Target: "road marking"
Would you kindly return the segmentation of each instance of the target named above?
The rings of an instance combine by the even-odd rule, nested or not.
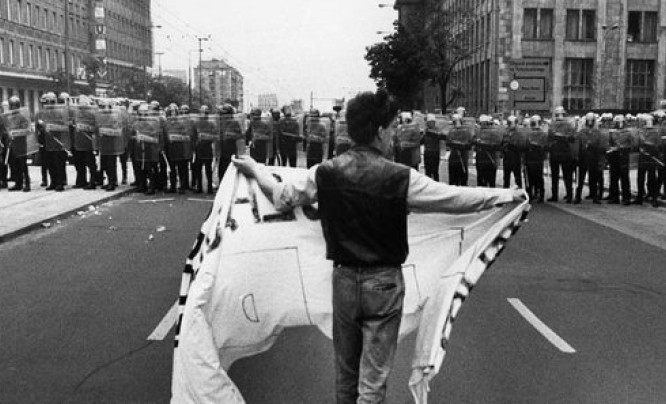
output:
[[[526,320],[550,342],[561,351],[565,353],[576,353],[575,349],[572,347],[544,323],[518,299],[514,298],[509,298],[508,301]]]
[[[154,330],[148,337],[147,340],[156,340],[160,341],[164,339],[171,329],[176,323],[178,316],[178,301],[176,301],[173,306],[172,306],[158,325]]]

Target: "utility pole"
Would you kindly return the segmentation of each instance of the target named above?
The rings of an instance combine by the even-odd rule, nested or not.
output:
[[[161,56],[165,53],[163,52],[156,52],[155,55],[158,56],[158,62],[159,80],[161,83],[162,79],[162,71]]]
[[[203,95],[202,80],[202,41],[209,41],[210,37],[210,35],[207,37],[197,37],[197,39],[199,43],[199,106],[200,108],[203,103],[202,96]]]

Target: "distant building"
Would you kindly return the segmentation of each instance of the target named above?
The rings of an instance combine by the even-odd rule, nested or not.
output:
[[[64,80],[63,87],[74,91],[90,92],[83,63],[90,56],[105,62],[97,79],[100,90],[108,86],[109,80],[119,79],[134,71],[143,71],[152,64],[152,41],[150,13],[150,0],[119,1],[103,0],[70,0],[66,1],[46,0],[0,0],[0,97],[3,101],[14,95],[18,95],[23,103],[35,111],[39,105],[39,99],[43,93],[56,87],[52,77],[61,71]],[[69,72],[76,79],[67,81],[65,72]]]
[[[194,74],[192,78],[194,88],[199,88],[199,81],[201,78],[201,84],[204,90],[209,92],[213,99],[214,105],[220,105],[224,103],[230,101],[242,108],[244,100],[243,97],[243,77],[239,71],[222,60],[214,59],[207,61],[202,61],[201,66],[194,69]]]
[[[164,69],[162,73],[164,77],[165,76],[168,76],[173,77],[179,79],[185,83],[188,83],[187,70],[181,69]]]
[[[258,102],[257,107],[263,111],[268,111],[273,108],[278,108],[279,106],[278,99],[276,94],[258,94]]]
[[[629,112],[646,111],[655,108],[656,101],[666,96],[666,2],[658,0],[579,0],[575,1],[555,0],[479,0],[474,3],[475,22],[466,36],[474,54],[456,67],[456,83],[465,95],[450,107],[464,106],[471,113],[507,113],[514,111],[549,113],[555,107],[561,105],[571,113],[581,114],[590,110],[621,110]],[[395,6],[402,21],[407,25],[412,17],[422,11],[426,0],[396,0]],[[422,104],[424,109],[434,110],[440,103],[438,90],[432,86],[424,85]],[[459,0],[439,0],[454,13],[463,5]]]

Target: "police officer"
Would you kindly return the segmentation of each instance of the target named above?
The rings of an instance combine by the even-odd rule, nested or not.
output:
[[[271,109],[272,127],[272,152],[268,160],[268,165],[272,166],[279,165],[280,156],[279,151],[279,124],[281,117],[280,109],[275,108]]]
[[[75,123],[75,142],[76,148],[73,152],[77,175],[74,188],[82,188],[88,190],[95,190],[98,173],[95,155],[99,150],[95,150],[98,131],[96,124],[94,111],[90,110],[86,122],[82,122],[82,118],[83,112],[82,111],[79,118]],[[79,97],[79,108],[92,106],[92,102],[86,95]],[[90,180],[88,182],[88,172]]]
[[[278,141],[280,157],[283,166],[287,166],[296,167],[297,163],[297,148],[299,143],[302,139],[301,131],[299,122],[293,115],[293,111],[290,105],[285,105],[282,109],[284,116],[280,121],[278,127]]]
[[[518,132],[517,117],[512,115],[507,118],[507,124],[508,126],[502,142],[503,158],[503,188],[509,188],[511,184],[511,175],[513,174],[514,180],[517,187],[522,188],[522,157],[524,146],[524,141],[520,139],[520,135]]]
[[[573,174],[575,168],[574,155],[572,149],[572,144],[575,139],[575,129],[572,123],[568,122],[564,116],[565,112],[564,107],[557,107],[554,112],[555,116],[554,121],[550,127],[548,133],[550,148],[551,187],[551,198],[548,199],[549,203],[558,201],[559,186],[560,168],[561,166],[563,180],[565,185],[567,203],[572,203]]]
[[[9,142],[2,142],[8,145],[9,161],[12,168],[12,173],[15,183],[14,187],[10,188],[9,191],[21,191],[27,192],[31,191],[29,170],[27,164],[27,137],[22,139],[23,144],[19,145],[16,140],[8,139]],[[21,104],[20,99],[16,96],[12,96],[8,102],[10,111],[21,109]],[[22,121],[20,125],[22,127],[29,127],[29,123],[28,118],[22,115],[16,117]]]
[[[473,136],[472,128],[467,128],[462,126],[462,115],[454,114],[452,118],[453,127],[447,139],[447,145],[450,149],[450,153],[448,159],[449,185],[467,186],[469,174],[468,173],[469,151],[471,148],[471,143]]]
[[[254,108],[251,112],[251,120],[246,132],[246,141],[250,146],[250,154],[253,159],[263,164],[266,164],[267,160],[272,154],[272,139],[267,139],[266,136],[272,136],[272,129],[262,119],[262,110],[258,108]]]
[[[186,176],[188,185],[187,189],[193,189],[197,188],[196,177],[194,173],[196,155],[195,151],[195,147],[197,140],[197,135],[196,126],[190,115],[191,111],[188,105],[184,104],[179,107],[179,116],[187,121],[187,126],[190,128],[189,131],[191,138],[191,142],[190,147],[192,151],[192,157],[187,161],[186,168]]]
[[[426,175],[436,181],[439,181],[439,171],[441,148],[441,140],[445,140],[445,135],[438,130],[436,126],[436,120],[434,115],[429,114],[426,118],[426,129],[423,140],[424,148],[424,166]]]
[[[594,113],[587,113],[584,118],[584,126],[577,134],[577,140],[576,144],[579,150],[576,195],[573,203],[578,204],[582,203],[582,192],[586,176],[589,177],[588,183],[589,193],[594,203],[599,203],[599,192],[598,187],[601,181],[598,177],[603,175],[603,166],[599,167],[599,155],[595,149],[600,134],[596,126],[597,118]]]
[[[307,127],[307,134],[306,139],[307,143],[306,150],[306,166],[309,168],[322,162],[325,156],[324,146],[328,144],[329,138],[329,130],[320,119],[322,119],[319,109],[314,109],[310,111],[309,117],[313,123]]]
[[[623,205],[630,205],[631,190],[630,189],[629,166],[630,153],[632,149],[632,145],[631,134],[626,125],[626,117],[622,115],[618,115],[614,117],[615,128],[611,131],[610,142],[611,149],[609,149],[608,156],[610,174],[609,197],[609,204],[620,204],[620,189]]]
[[[527,149],[525,155],[525,161],[528,179],[528,194],[539,203],[544,202],[545,192],[544,177],[543,173],[546,148],[543,142],[536,140],[547,136],[541,126],[541,117],[538,115],[533,115],[530,119],[530,124],[532,132],[529,137]]]
[[[497,150],[498,144],[494,144],[486,140],[486,133],[497,130],[493,126],[492,117],[484,114],[479,117],[480,129],[480,134],[475,140],[475,152],[477,176],[477,186],[495,188],[496,184],[497,167],[498,155]]]
[[[654,127],[653,122],[653,116],[646,114],[641,117],[644,122],[644,127],[639,133],[639,149],[637,179],[637,184],[638,190],[636,198],[632,203],[638,205],[642,205],[646,193],[645,188],[647,177],[647,197],[652,202],[652,206],[657,207],[658,205],[657,196],[658,192],[657,173],[659,163],[664,165],[661,153],[661,141],[659,129]]]
[[[199,125],[196,132],[195,155],[195,163],[193,171],[193,181],[196,185],[195,190],[196,193],[203,193],[202,172],[202,168],[204,169],[207,182],[207,190],[209,194],[213,194],[213,184],[212,163],[214,155],[213,151],[215,142],[218,138],[216,127],[210,119],[210,111],[208,106],[204,105],[200,108]]]
[[[239,143],[244,143],[243,122],[240,120],[243,118],[236,116],[236,108],[229,104],[225,104],[219,108],[219,112],[221,120],[221,140],[219,146],[219,152],[218,175],[219,181],[221,181],[231,161],[231,156],[238,154],[243,154],[245,150],[239,150]]]

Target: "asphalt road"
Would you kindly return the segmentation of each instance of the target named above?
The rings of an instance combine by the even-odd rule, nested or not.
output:
[[[666,392],[663,377],[666,373],[666,315],[666,250],[548,204],[534,207],[529,222],[510,242],[505,252],[473,291],[456,320],[449,349],[442,371],[433,382],[430,398],[432,403],[663,403]],[[171,202],[139,203],[145,197],[127,197],[86,216],[67,219],[57,226],[0,245],[0,325],[0,403],[163,403],[169,401],[173,330],[161,341],[146,340],[176,300],[183,262],[211,203],[191,200],[187,194]],[[249,403],[334,403],[332,342],[312,328],[287,329],[269,352],[235,362],[229,373]],[[390,403],[412,403],[407,386],[414,336],[401,343],[387,394]],[[645,224],[653,229],[666,226],[666,212],[655,223]],[[519,314],[529,309],[542,325]],[[547,339],[545,326],[560,338]]]

